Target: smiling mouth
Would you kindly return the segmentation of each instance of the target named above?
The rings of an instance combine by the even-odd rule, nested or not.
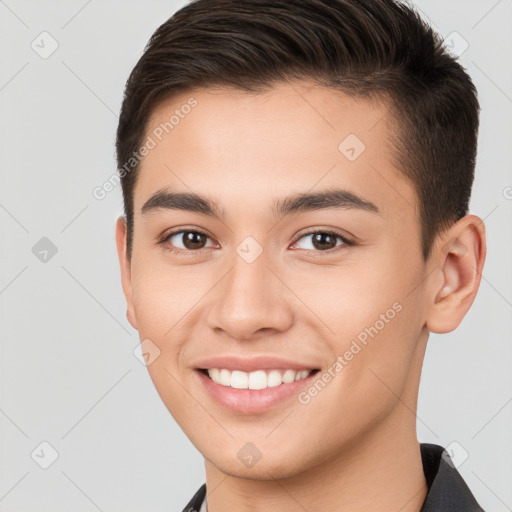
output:
[[[238,389],[259,390],[288,384],[305,379],[319,372],[319,369],[310,369],[298,370],[286,369],[288,370],[278,369],[258,370],[251,372],[238,371],[238,370],[231,371],[226,369],[214,368],[206,369],[205,367],[196,369],[202,373],[217,384],[230,388]]]

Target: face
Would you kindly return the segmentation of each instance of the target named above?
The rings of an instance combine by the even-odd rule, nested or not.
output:
[[[390,137],[393,128],[384,106],[311,84],[297,82],[278,85],[264,94],[254,95],[238,91],[199,89],[172,98],[153,111],[147,134],[155,143],[143,158],[134,194],[134,232],[131,265],[120,251],[129,318],[149,352],[148,371],[163,401],[178,424],[205,458],[224,473],[254,479],[289,476],[350,453],[352,447],[414,427],[414,413],[407,419],[397,413],[399,401],[414,408],[425,341],[425,279],[428,273],[422,259],[416,192],[392,164]],[[122,222],[118,223],[119,247],[125,242]],[[211,375],[225,383],[217,383],[200,370],[216,368]],[[193,198],[171,194],[196,194]],[[259,389],[242,389],[249,384]]]

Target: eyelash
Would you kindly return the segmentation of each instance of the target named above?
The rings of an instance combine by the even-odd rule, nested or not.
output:
[[[349,239],[336,231],[331,231],[324,229],[317,229],[303,234],[294,241],[292,245],[294,245],[304,237],[319,233],[333,235],[340,239],[343,243],[339,246],[323,251],[317,250],[304,250],[307,254],[316,256],[322,253],[331,254],[336,251],[344,248],[348,246],[354,246],[355,242]],[[181,229],[166,234],[159,240],[158,244],[164,245],[172,236],[182,233],[194,233],[206,236],[210,239],[209,235],[200,230],[194,229]],[[164,248],[172,254],[192,255],[195,253],[199,253],[206,248],[195,250],[189,250],[175,249],[169,246]]]

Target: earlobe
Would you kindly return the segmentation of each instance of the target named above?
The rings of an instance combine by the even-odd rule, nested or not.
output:
[[[426,326],[429,331],[437,333],[444,333],[453,331],[460,323],[469,309],[473,302],[479,287],[486,253],[485,228],[483,221],[479,217],[468,215],[456,222],[444,236],[446,241],[438,251],[438,266],[442,277],[431,287],[432,298],[426,322]]]
[[[127,237],[127,227],[125,218],[121,216],[116,220],[116,243],[120,268],[122,286],[127,305],[127,310],[126,315],[129,322],[134,329],[138,330],[133,304],[133,291],[131,277],[131,263],[127,254],[127,247],[126,243]]]

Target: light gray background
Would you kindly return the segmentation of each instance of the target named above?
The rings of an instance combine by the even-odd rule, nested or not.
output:
[[[0,170],[0,215],[1,229],[0,306],[1,351],[0,356],[0,511],[180,511],[204,480],[203,460],[164,407],[144,367],[133,354],[139,337],[127,322],[114,241],[114,221],[123,212],[119,187],[100,202],[91,193],[115,172],[114,139],[124,82],[153,31],[186,2],[106,0],[54,1],[0,0]],[[418,414],[419,440],[454,446],[457,453],[470,455],[458,468],[486,511],[512,511],[512,353],[511,228],[512,206],[512,131],[511,0],[445,1],[422,0],[415,3],[445,38],[451,33],[456,49],[470,44],[460,58],[477,85],[482,108],[478,163],[471,211],[485,219],[488,237],[488,255],[480,291],[472,309],[455,333],[431,337],[424,367]],[[42,263],[31,250],[42,237],[50,238],[58,252]],[[58,43],[58,49],[45,60],[30,47],[33,40],[48,51],[52,40],[40,41],[39,34],[46,30]],[[37,465],[52,454],[45,441],[60,454],[47,470]]]

